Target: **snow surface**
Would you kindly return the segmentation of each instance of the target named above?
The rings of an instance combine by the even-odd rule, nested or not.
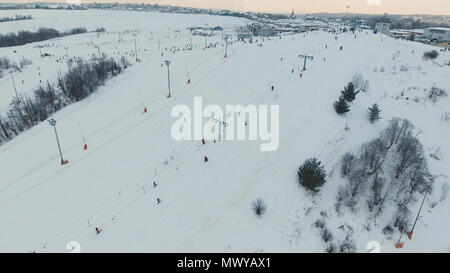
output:
[[[319,32],[259,40],[263,45],[235,42],[228,47],[228,57],[224,59],[224,48],[220,33],[211,38],[208,42],[219,42],[218,46],[204,49],[204,37],[192,36],[193,51],[182,50],[189,42],[187,26],[220,25],[228,29],[247,24],[246,20],[228,17],[113,11],[59,11],[23,10],[36,19],[0,24],[0,33],[46,26],[63,30],[84,26],[89,30],[104,26],[108,32],[99,36],[89,33],[11,48],[0,48],[0,55],[19,61],[22,55],[34,62],[15,76],[19,93],[27,93],[39,85],[39,80],[55,82],[58,69],[67,70],[66,63],[56,63],[55,58],[65,56],[64,46],[69,48],[69,55],[87,58],[97,53],[96,44],[107,56],[118,57],[125,52],[133,65],[85,100],[68,106],[54,115],[65,156],[71,163],[61,167],[52,127],[43,122],[0,147],[0,252],[67,252],[66,243],[76,240],[80,243],[82,252],[237,252],[323,252],[326,246],[313,224],[323,210],[328,213],[327,226],[340,241],[344,235],[338,227],[344,224],[353,226],[357,252],[367,252],[366,245],[371,241],[379,241],[382,252],[450,252],[450,202],[448,198],[431,208],[431,204],[441,196],[441,185],[448,182],[450,171],[450,122],[442,120],[443,114],[450,111],[449,97],[442,98],[435,103],[428,101],[423,90],[436,86],[450,91],[450,67],[443,63],[450,61],[450,54],[442,52],[436,61],[422,60],[423,52],[434,48],[419,43],[396,40],[372,33],[342,34],[336,41],[331,33]],[[392,117],[407,118],[424,131],[419,137],[428,155],[437,151],[440,159],[427,158],[432,173],[437,176],[434,194],[426,202],[412,240],[405,239],[405,247],[399,250],[394,247],[398,232],[389,240],[380,232],[391,219],[379,218],[370,231],[365,230],[365,210],[337,217],[334,208],[338,186],[344,182],[335,170],[342,154],[377,136]],[[178,104],[193,105],[193,98],[200,96],[205,104],[280,105],[280,148],[274,152],[260,152],[258,141],[224,141],[202,145],[197,141],[173,141],[169,131],[175,119],[170,117],[171,108]],[[328,177],[318,196],[312,197],[297,183],[297,168],[304,160],[316,156],[324,163]],[[346,116],[337,116],[331,104],[357,71],[370,82],[369,92],[360,93]],[[0,81],[0,113],[6,111],[13,95],[11,80],[6,74]],[[372,125],[366,119],[367,108],[375,102],[381,106],[382,120]],[[261,197],[267,205],[267,212],[259,219],[251,212],[251,201]],[[130,31],[120,43],[116,31],[136,30],[139,62],[133,60],[134,43]],[[167,98],[167,69],[160,63],[167,58],[171,60],[172,98]],[[304,53],[315,56],[300,79],[299,74],[304,63],[297,56]],[[83,151],[78,122],[82,123],[89,150]],[[41,50],[56,56],[40,58],[37,44],[50,46]],[[0,11],[0,17],[13,15],[18,11]],[[150,112],[144,115],[140,92]],[[162,50],[158,50],[156,32],[160,37]],[[95,234],[95,226],[104,229],[100,235]],[[174,54],[164,48],[179,48]],[[187,85],[188,73],[193,83]],[[202,162],[206,154],[210,162]],[[157,197],[163,201],[156,205]]]

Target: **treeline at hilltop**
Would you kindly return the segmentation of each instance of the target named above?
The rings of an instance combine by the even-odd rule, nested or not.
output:
[[[52,28],[48,28],[40,27],[36,32],[26,31],[20,31],[16,33],[11,33],[0,35],[0,47],[18,46],[34,42],[38,42],[50,39],[71,35],[86,33],[88,32],[86,28],[82,27],[70,29],[70,30],[62,32]],[[105,31],[101,28],[95,31]]]
[[[0,115],[0,144],[7,142],[24,131],[44,121],[51,115],[66,106],[74,102],[82,100],[97,90],[99,86],[103,85],[108,78],[120,74],[129,64],[127,60],[123,57],[120,61],[104,58],[97,61],[80,61],[66,73],[58,75],[57,84],[52,84],[48,81],[45,86],[40,86],[30,95],[19,95],[13,99],[10,108],[7,112],[5,117]]]

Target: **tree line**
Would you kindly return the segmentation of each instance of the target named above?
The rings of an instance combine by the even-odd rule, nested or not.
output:
[[[0,144],[7,142],[24,131],[47,119],[51,115],[66,106],[74,102],[79,101],[88,96],[92,93],[108,79],[108,77],[115,76],[121,73],[125,67],[123,64],[129,64],[123,57],[120,63],[112,59],[103,58],[97,62],[80,61],[75,67],[70,68],[68,72],[64,74],[59,74],[56,85],[48,82],[43,86],[39,86],[31,95],[20,95],[14,98],[5,117],[0,115]]]
[[[17,15],[17,14],[13,17],[6,17],[0,18],[0,23],[3,22],[15,21],[24,20],[28,20],[32,19],[32,16],[30,15]]]
[[[83,27],[75,28],[62,32],[52,28],[40,27],[36,32],[26,31],[19,31],[16,33],[11,33],[0,35],[0,47],[18,46],[34,42],[38,42],[59,37],[78,34],[86,33],[87,29]]]

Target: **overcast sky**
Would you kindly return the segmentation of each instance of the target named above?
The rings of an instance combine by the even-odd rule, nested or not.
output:
[[[289,13],[294,9],[296,13],[330,12],[339,13],[346,12],[346,5],[350,6],[349,12],[354,13],[375,13],[380,14],[384,13],[397,14],[433,14],[450,15],[450,0],[66,0],[69,2],[120,2],[160,4],[164,4],[193,7],[208,8],[219,8],[243,11],[256,11],[278,13]],[[0,2],[37,2],[40,0],[0,0]]]

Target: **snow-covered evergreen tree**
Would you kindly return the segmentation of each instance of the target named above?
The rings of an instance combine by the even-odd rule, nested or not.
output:
[[[372,106],[368,108],[368,118],[371,123],[373,123],[381,118],[380,116],[381,110],[380,110],[378,105],[376,103],[372,105]]]
[[[344,96],[340,96],[340,97],[333,105],[335,109],[338,114],[343,114],[347,112],[349,112],[349,106]]]
[[[341,91],[342,95],[345,99],[346,101],[351,102],[354,100],[355,100],[357,92],[355,91],[355,87],[353,83],[351,82],[350,81],[346,87],[345,87],[343,91]]]

